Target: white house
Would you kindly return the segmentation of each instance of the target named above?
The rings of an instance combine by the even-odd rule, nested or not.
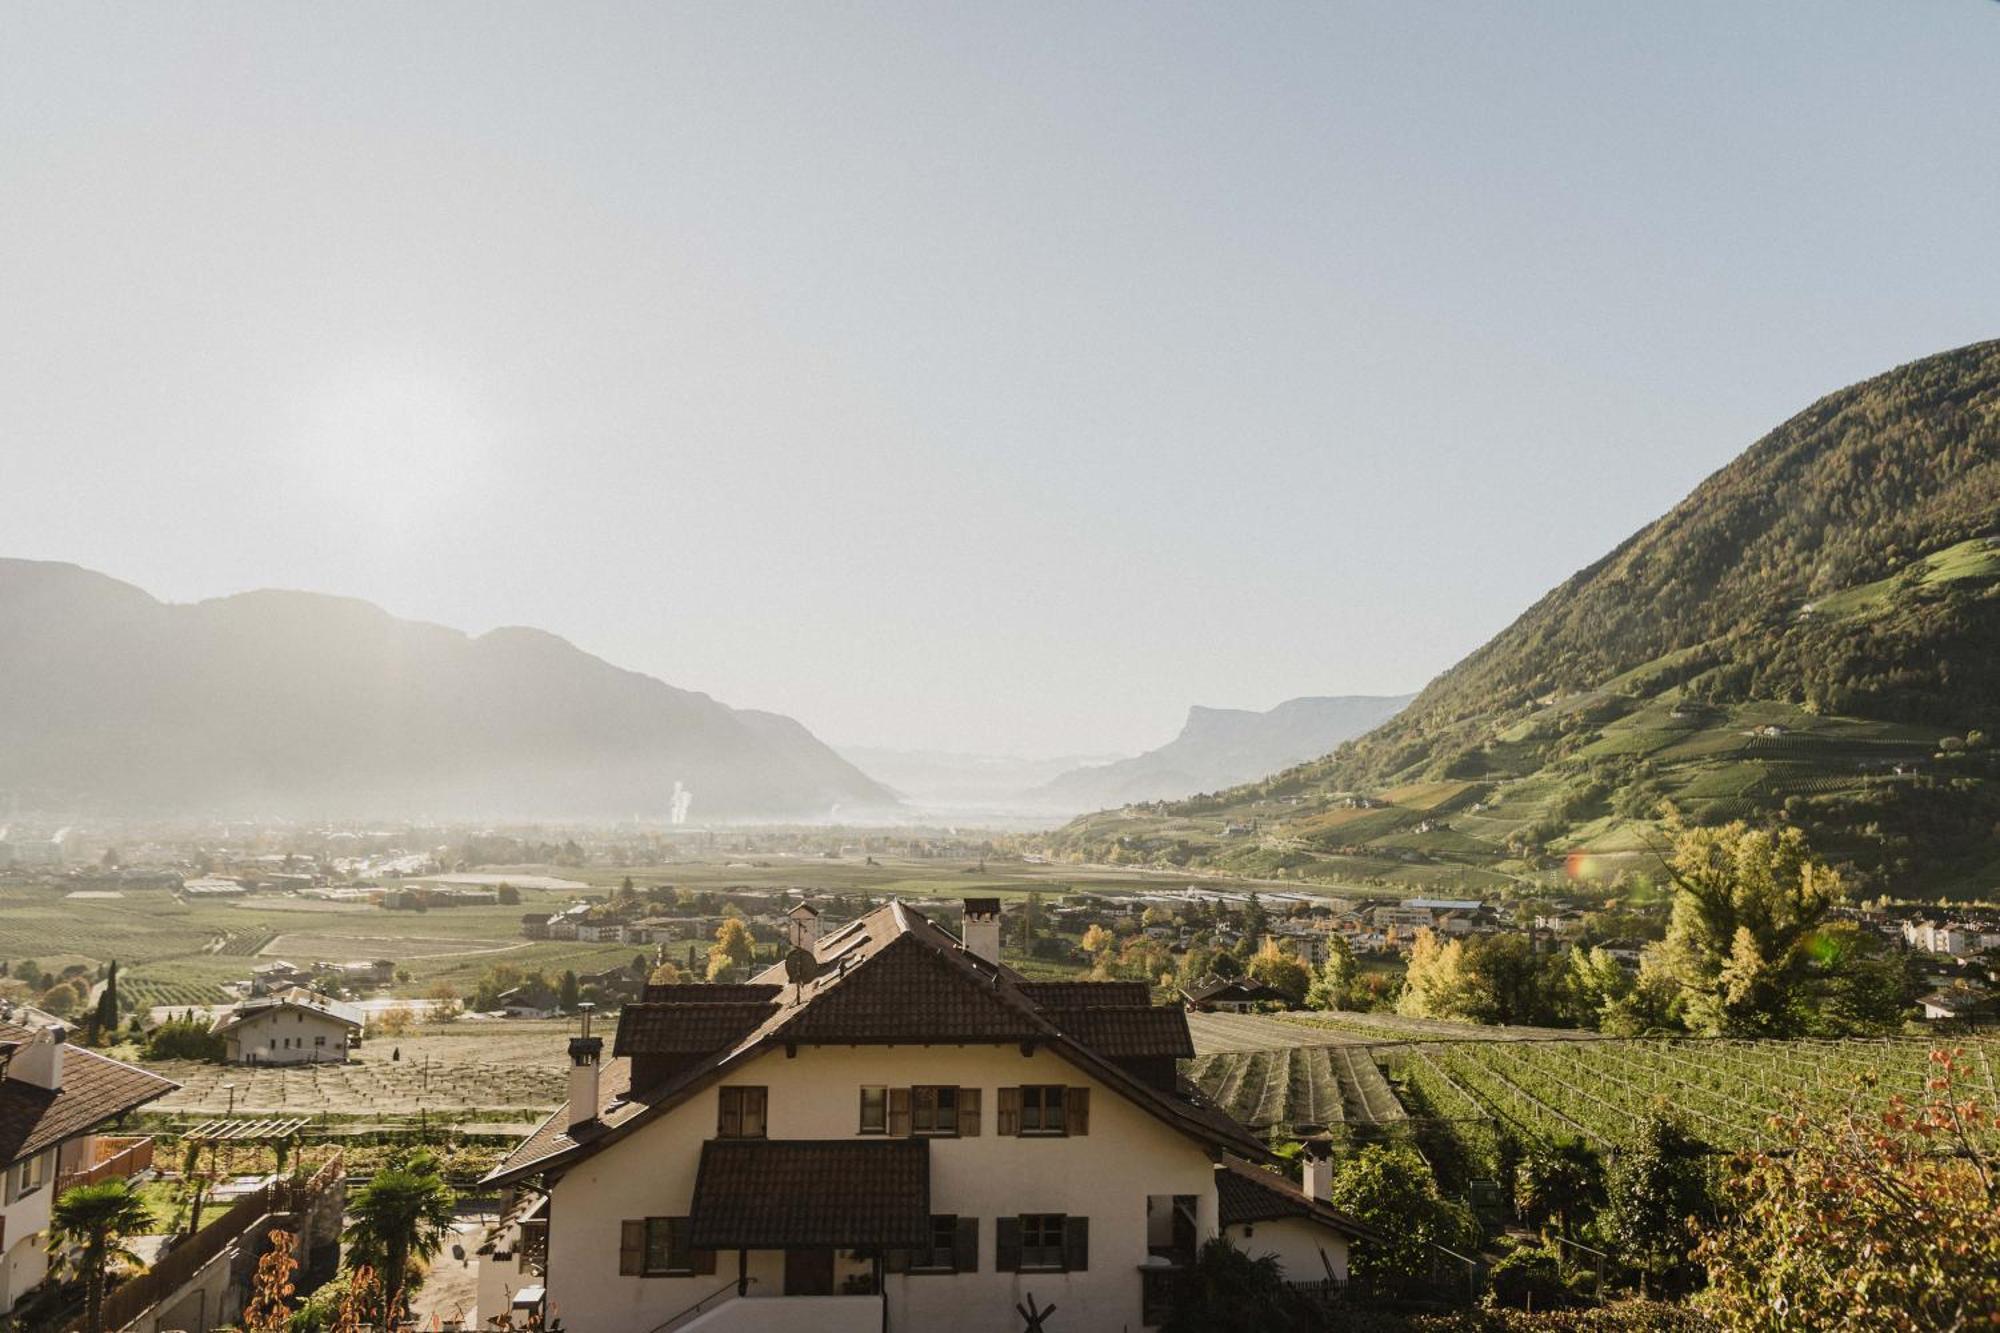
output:
[[[1333,1167],[1327,1156],[1320,1152],[1304,1158],[1303,1189],[1275,1173],[1234,1157],[1225,1157],[1217,1178],[1222,1235],[1251,1256],[1275,1255],[1290,1282],[1310,1284],[1317,1282],[1345,1283],[1349,1275],[1349,1238],[1366,1233],[1364,1228],[1335,1210],[1329,1201]]]
[[[351,1046],[365,1028],[361,1009],[298,986],[280,993],[246,1001],[219,1015],[213,1031],[226,1039],[226,1058],[230,1063],[279,1065],[346,1061]]]
[[[177,1089],[177,1083],[68,1044],[63,1026],[45,1020],[34,1027],[0,1021],[0,1317],[6,1316],[47,1275],[50,1206],[61,1178],[98,1163],[94,1132],[107,1122]]]
[[[609,1333],[953,1329],[953,1333],[1017,1333],[1019,1304],[1060,1305],[1062,1329],[1137,1329],[1156,1325],[1196,1247],[1222,1230],[1217,1162],[1266,1160],[1262,1144],[1179,1080],[1175,1061],[1194,1052],[1183,1012],[1151,1005],[1143,983],[1029,982],[997,961],[997,932],[974,931],[970,949],[915,910],[894,901],[813,942],[812,947],[742,985],[656,985],[621,1014],[612,1060],[589,1033],[571,1040],[570,1100],[487,1178],[543,1202],[517,1211],[482,1260],[480,1320],[539,1303],[567,1327]],[[1319,1227],[1355,1229],[1328,1209],[1311,1217]],[[546,1246],[538,1266],[520,1257]]]

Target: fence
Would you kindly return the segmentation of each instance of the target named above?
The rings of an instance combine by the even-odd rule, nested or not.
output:
[[[59,1176],[55,1187],[57,1195],[75,1186],[94,1184],[110,1179],[127,1179],[152,1166],[154,1159],[154,1140],[150,1137],[134,1138],[99,1138],[98,1143],[101,1148],[122,1144],[126,1145],[88,1167]]]
[[[338,1154],[306,1182],[274,1181],[238,1199],[225,1213],[169,1250],[147,1271],[109,1291],[104,1300],[102,1324],[105,1329],[121,1329],[176,1292],[265,1217],[308,1211],[323,1192],[342,1176],[343,1159]],[[61,1333],[78,1333],[85,1325],[81,1315],[64,1325]]]

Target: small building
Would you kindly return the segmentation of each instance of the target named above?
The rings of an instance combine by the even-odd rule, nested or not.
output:
[[[280,994],[249,1000],[219,1015],[213,1030],[226,1041],[226,1057],[230,1063],[279,1065],[344,1062],[365,1027],[360,1009],[298,986]]]
[[[1353,1240],[1381,1239],[1373,1229],[1334,1208],[1328,1199],[1331,1183],[1331,1164],[1324,1156],[1308,1156],[1304,1161],[1304,1189],[1274,1172],[1232,1155],[1225,1155],[1217,1169],[1218,1212],[1222,1235],[1251,1256],[1275,1255],[1288,1281],[1301,1286],[1341,1285],[1349,1279],[1349,1246]]]
[[[1249,978],[1222,979],[1212,978],[1189,991],[1183,991],[1186,1009],[1196,1012],[1219,1012],[1246,1013],[1263,1003],[1284,1004],[1284,996],[1260,982]]]
[[[1996,1008],[1993,995],[1969,986],[1955,986],[1935,991],[1923,997],[1920,1002],[1926,1021],[1970,1021],[1995,1016]]]
[[[520,920],[520,933],[525,939],[540,940],[549,938],[550,913],[525,913]]]

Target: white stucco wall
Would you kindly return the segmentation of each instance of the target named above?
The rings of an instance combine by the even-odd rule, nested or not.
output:
[[[57,1151],[52,1149],[40,1155],[41,1184],[23,1196],[16,1193],[18,1163],[7,1165],[4,1182],[0,1182],[0,1218],[4,1218],[4,1253],[0,1253],[0,1314],[10,1311],[17,1302],[43,1280],[48,1270],[46,1243],[57,1168]]]
[[[979,1272],[954,1275],[887,1275],[885,1293],[891,1329],[944,1329],[965,1333],[1017,1333],[1021,1322],[1013,1307],[1031,1291],[1040,1304],[1058,1303],[1066,1329],[1140,1329],[1141,1285],[1137,1270],[1146,1257],[1148,1195],[1195,1195],[1198,1239],[1216,1234],[1214,1173],[1205,1148],[1045,1049],[1024,1057],[1018,1047],[801,1047],[794,1059],[771,1051],[729,1077],[728,1083],[768,1086],[771,1139],[856,1138],[859,1087],[939,1084],[983,1088],[980,1137],[931,1140],[931,1211],[979,1218]],[[550,1207],[549,1293],[552,1310],[570,1327],[601,1333],[647,1333],[665,1318],[729,1282],[738,1272],[735,1254],[718,1254],[716,1274],[684,1278],[619,1277],[619,1224],[626,1218],[687,1215],[702,1142],[715,1135],[717,1094],[712,1086],[678,1109],[583,1162],[555,1184]],[[1089,1271],[1020,1274],[995,1272],[995,1218],[1039,1211],[1090,1218]],[[996,1134],[998,1087],[1039,1083],[1092,1087],[1090,1133],[1070,1138],[1003,1138]],[[772,1250],[749,1255],[754,1297],[783,1292],[783,1254]]]
[[[1335,1280],[1345,1282],[1348,1276],[1348,1246],[1345,1238],[1326,1228],[1298,1217],[1228,1227],[1224,1234],[1237,1247],[1252,1256],[1276,1255],[1288,1281],[1317,1282],[1325,1280],[1327,1271],[1320,1254],[1331,1264]]]
[[[255,1016],[227,1034],[227,1058],[234,1063],[289,1064],[344,1061],[348,1055],[349,1034],[354,1030],[347,1024],[323,1014],[296,1009],[280,1009]],[[321,1037],[325,1045],[315,1045]]]

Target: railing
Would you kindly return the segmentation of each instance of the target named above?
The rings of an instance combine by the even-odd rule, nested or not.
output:
[[[150,1137],[100,1139],[96,1142],[100,1148],[121,1143],[125,1146],[98,1160],[88,1167],[61,1175],[57,1179],[55,1188],[58,1195],[72,1187],[97,1183],[111,1179],[128,1179],[154,1164],[154,1140]]]
[[[150,1269],[110,1290],[103,1302],[102,1324],[105,1329],[121,1329],[169,1297],[265,1217],[304,1212],[341,1176],[342,1158],[338,1154],[303,1184],[276,1180],[238,1199],[226,1212],[166,1252]],[[80,1315],[63,1326],[62,1333],[79,1333],[85,1323]]]
[[[652,1329],[647,1333],[664,1333],[680,1322],[700,1313],[711,1302],[722,1296],[737,1291],[740,1284],[746,1288],[756,1284],[757,1279],[749,1278],[745,1280],[732,1280],[720,1288],[666,1319]]]

